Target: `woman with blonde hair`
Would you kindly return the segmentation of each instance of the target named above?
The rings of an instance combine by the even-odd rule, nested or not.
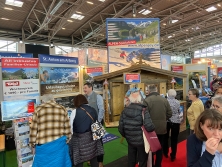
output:
[[[189,100],[193,101],[192,102],[191,106],[188,108],[187,112],[187,116],[190,126],[190,134],[193,134],[194,132],[194,126],[197,119],[200,114],[204,111],[204,107],[203,103],[199,98],[199,90],[193,88],[189,90],[188,93]]]

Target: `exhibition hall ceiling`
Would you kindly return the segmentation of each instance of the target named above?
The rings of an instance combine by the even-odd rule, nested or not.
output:
[[[33,42],[61,44],[65,44],[74,46],[93,47],[106,47],[106,18],[160,18],[160,27],[161,33],[160,37],[161,45],[161,50],[163,53],[176,54],[190,53],[196,50],[222,42],[222,0],[0,0],[0,38],[12,38],[16,40],[21,39],[26,42]]]

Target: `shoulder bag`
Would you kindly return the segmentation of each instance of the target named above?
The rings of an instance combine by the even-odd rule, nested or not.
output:
[[[80,107],[81,109],[85,111],[87,115],[91,118],[93,123],[91,124],[91,128],[93,140],[97,140],[101,138],[105,135],[106,131],[104,127],[103,127],[101,123],[96,120],[95,122],[93,118],[84,108]]]
[[[144,126],[144,125],[141,127],[145,137],[144,140],[147,140],[150,146],[150,150],[153,152],[155,152],[161,149],[161,146],[158,138],[155,131],[149,132],[147,132]],[[142,116],[143,114],[143,120],[144,118],[144,114],[145,110],[143,108]]]

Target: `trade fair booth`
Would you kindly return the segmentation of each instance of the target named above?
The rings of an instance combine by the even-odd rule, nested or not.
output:
[[[118,126],[118,122],[120,117],[120,115],[124,107],[124,97],[130,86],[130,84],[136,84],[131,81],[130,83],[130,77],[134,77],[135,78],[134,74],[139,76],[138,77],[140,81],[140,82],[136,83],[138,87],[139,88],[143,91],[145,92],[146,91],[146,87],[151,84],[156,84],[158,88],[159,93],[164,95],[165,96],[167,92],[167,90],[171,89],[173,84],[171,83],[172,79],[172,77],[177,77],[182,79],[187,77],[187,74],[181,73],[177,73],[170,71],[157,68],[144,64],[140,64],[132,65],[131,67],[120,70],[106,74],[94,77],[95,82],[96,81],[100,81],[101,82],[107,80],[108,82],[108,88],[110,92],[110,100],[106,98],[106,101],[110,101],[110,107],[111,113],[110,115],[106,109],[106,115],[105,119],[106,127],[114,127]],[[185,101],[181,101],[181,105],[183,109],[184,115],[185,117],[186,113],[186,103]],[[185,130],[186,128],[186,120],[181,126],[181,131]],[[127,80],[127,76],[128,78],[129,76],[128,81]]]

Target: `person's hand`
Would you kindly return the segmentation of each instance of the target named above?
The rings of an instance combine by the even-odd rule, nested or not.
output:
[[[215,138],[209,138],[206,142],[206,149],[210,154],[214,155],[218,147],[219,143],[220,140]]]

